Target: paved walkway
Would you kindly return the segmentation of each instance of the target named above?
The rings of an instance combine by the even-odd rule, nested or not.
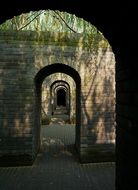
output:
[[[75,154],[73,147],[75,135],[75,129],[73,125],[51,125],[47,126],[42,126],[42,143],[41,150],[37,158],[32,166],[14,167],[0,167],[0,190],[115,190],[115,167],[114,163],[98,163],[80,164],[76,158],[74,152]]]

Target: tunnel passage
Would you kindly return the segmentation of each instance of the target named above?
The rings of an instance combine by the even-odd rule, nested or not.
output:
[[[70,109],[71,103],[71,98],[70,87],[69,83],[64,80],[57,80],[55,81],[51,84],[50,89],[51,103],[53,100],[53,110],[54,108],[53,112],[56,108],[57,106],[57,96],[58,98],[57,94],[58,95],[57,93],[63,90],[64,91],[63,94],[64,92],[63,96],[65,97],[59,96],[60,99],[58,99],[59,100],[61,100],[61,105],[65,107],[68,114],[70,117],[71,107]],[[73,109],[75,109],[74,106]],[[62,101],[64,100],[65,102]]]
[[[66,107],[66,91],[62,88],[56,91],[58,92],[56,93],[57,97],[57,106],[62,106]]]
[[[54,121],[58,120],[57,121],[57,123],[66,124],[72,124],[70,123],[74,124],[71,121],[70,115],[73,113],[70,113],[69,106],[69,95],[70,97],[68,90],[66,86],[64,85],[59,84],[58,86],[57,84],[53,90],[53,97],[52,99],[54,100],[52,106],[51,104],[52,108],[52,114],[51,121],[53,116]],[[72,110],[74,109],[73,107]],[[75,112],[76,114],[76,109]]]
[[[15,113],[13,122],[15,127],[14,130],[19,129],[24,130],[23,123],[26,131],[26,137],[28,137],[27,130],[30,130],[30,138],[28,138],[27,143],[30,142],[30,145],[28,149],[30,155],[34,154],[38,149],[36,147],[39,141],[40,120],[41,104],[41,89],[43,80],[55,73],[62,72],[62,64],[58,65],[58,69],[50,71],[50,73],[45,72],[41,72],[48,65],[55,63],[64,63],[78,72],[81,79],[81,95],[76,91],[76,113],[73,114],[76,118],[75,124],[76,122],[81,129],[81,148],[82,161],[92,161],[92,162],[101,160],[111,158],[114,146],[114,59],[111,50],[109,46],[97,46],[97,50],[93,53],[93,46],[90,50],[92,44],[85,44],[86,40],[90,40],[87,35],[77,34],[72,33],[61,35],[60,33],[44,32],[46,33],[34,31],[14,31],[12,34],[7,32],[5,37],[5,32],[1,34],[1,40],[3,40],[2,49],[5,51],[5,44],[8,49],[5,53],[4,56],[3,65],[7,60],[4,59],[6,58],[10,60],[9,64],[7,68],[11,65],[11,53],[14,57],[13,61],[17,66],[10,75],[19,72],[19,77],[16,78],[16,84],[19,88],[14,88],[19,95],[20,99],[15,100],[18,106],[14,109]],[[71,72],[67,69],[63,67],[63,73],[68,74],[74,78],[76,78],[76,73]],[[17,108],[19,113],[19,109],[24,111],[23,120],[20,119],[20,115],[16,112]],[[33,78],[37,75],[35,82],[36,82],[36,98],[35,96]],[[78,103],[77,102],[81,96],[81,105],[77,107]],[[103,42],[100,37],[96,43],[98,44]],[[7,113],[11,113],[11,109],[5,111],[5,117]],[[99,38],[100,32],[99,34],[95,28],[95,33]],[[8,100],[4,101],[4,105],[8,105]],[[13,139],[12,143],[14,151],[14,143],[16,139]],[[18,39],[18,43],[16,45],[14,40]],[[71,100],[71,109],[74,101]],[[9,92],[7,89],[7,97],[9,97]],[[25,96],[25,101],[19,101],[24,98]],[[6,79],[4,75],[2,81]],[[36,99],[36,108],[34,103]],[[79,112],[78,111],[81,106],[81,111]],[[81,118],[78,116],[81,112]],[[76,85],[76,89],[78,89],[78,85]],[[5,88],[3,94],[5,96]],[[31,151],[33,146],[33,154]],[[22,88],[25,93],[22,93]],[[17,56],[14,55],[16,51]],[[111,151],[110,157],[108,156]],[[9,40],[7,44],[7,39]],[[14,97],[16,97],[14,93]],[[10,119],[11,115],[9,115]]]
[[[54,100],[54,102],[55,106],[54,104],[55,108],[57,106],[63,106],[67,108],[68,107],[67,102],[68,104],[69,94],[69,89],[64,85],[58,84],[60,85],[55,86],[53,90],[54,98],[53,96]]]
[[[22,6],[22,3],[16,1],[18,8],[15,5],[8,13],[7,9],[7,2],[5,0],[5,3],[1,5],[1,10],[6,10],[1,12],[1,23],[15,15],[30,10],[48,9],[50,8],[68,11],[79,16],[84,18],[90,22],[95,24],[107,37],[111,43],[115,52],[117,61],[117,77],[118,75],[117,84],[117,104],[119,105],[119,109],[116,110],[117,114],[117,163],[118,163],[117,170],[117,188],[122,190],[123,189],[132,188],[133,182],[134,181],[136,182],[135,178],[132,177],[132,174],[137,173],[135,167],[135,163],[137,163],[137,156],[132,162],[132,156],[127,157],[128,153],[135,155],[135,151],[137,147],[136,138],[137,140],[137,133],[133,133],[133,129],[135,132],[135,128],[137,121],[137,117],[136,110],[136,98],[133,97],[137,95],[132,92],[136,92],[138,81],[134,74],[138,70],[134,68],[137,62],[137,45],[135,36],[136,32],[137,23],[136,21],[137,17],[135,15],[136,11],[133,11],[133,14],[128,14],[130,11],[135,10],[135,3],[125,4],[125,9],[119,6],[118,2],[115,1],[113,10],[112,4],[104,1],[102,4],[103,9],[100,9],[102,16],[103,17],[99,16],[99,13],[96,8],[91,11],[90,7],[90,2],[81,1],[78,7],[78,2],[59,2],[54,5],[52,1],[48,1],[45,5],[38,1],[35,5],[31,5],[27,3]],[[126,135],[130,137],[123,140],[120,139]],[[127,20],[132,20],[132,27],[129,27],[130,22]],[[131,40],[127,40],[126,44],[126,37],[131,36]],[[12,1],[8,3],[13,4]],[[99,3],[97,0],[97,6]],[[132,125],[130,130],[130,124]],[[87,9],[89,11],[84,11]],[[108,16],[110,12],[110,17]],[[112,19],[112,24],[110,23]],[[129,97],[127,96],[129,92]],[[118,11],[118,14],[115,13]]]
[[[80,98],[81,84],[81,80],[79,75],[78,72],[69,66],[63,64],[57,63],[55,64],[49,65],[41,69],[37,74],[35,78],[36,94],[36,107],[35,111],[36,117],[36,124],[35,128],[39,130],[39,134],[37,130],[36,131],[36,135],[35,139],[37,146],[36,148],[38,149],[40,145],[40,126],[41,128],[40,120],[41,112],[40,114],[41,106],[41,91],[42,83],[46,77],[47,77],[54,73],[64,73],[70,76],[75,81],[76,87],[76,118],[75,137],[75,145],[77,149],[78,153],[79,152],[80,142],[80,136],[81,118],[81,109]],[[59,93],[61,93],[63,91],[63,87],[56,91]],[[64,92],[60,98],[64,96],[65,99],[66,92]],[[51,85],[54,86],[55,82]],[[61,103],[59,101],[60,105],[61,105]],[[66,103],[65,101],[64,104]],[[66,83],[67,85],[67,82]],[[52,87],[51,88],[52,90]]]
[[[57,120],[58,124],[61,121],[61,123],[70,123],[70,88],[69,90],[70,86],[75,90],[76,86],[74,80],[69,76],[65,74],[61,73],[56,73],[48,77],[47,77],[43,83],[42,92],[42,121],[43,125],[45,124],[49,124],[53,123],[53,119],[55,124]],[[56,82],[55,84],[54,78],[56,78],[61,77],[61,75],[64,80],[66,80],[66,77],[70,80],[70,85],[69,85],[65,84],[65,82]],[[73,107],[71,110],[77,111],[76,110],[75,105],[75,103]],[[57,119],[60,118],[60,121]],[[74,96],[73,94],[73,98],[75,98]],[[58,115],[58,118],[56,116]],[[48,118],[48,123],[47,121]],[[53,84],[54,82],[54,86]],[[73,114],[72,112],[71,114]]]

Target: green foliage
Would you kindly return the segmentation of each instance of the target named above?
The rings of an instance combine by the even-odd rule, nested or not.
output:
[[[8,31],[6,30],[12,31],[10,30],[19,31],[31,31],[44,32],[48,31],[58,33],[78,33],[83,35],[84,39],[84,47],[86,47],[90,49],[98,49],[98,47],[109,47],[109,45],[107,41],[102,34],[97,29],[97,28],[90,23],[81,18],[79,18],[74,15],[64,12],[55,11],[49,10],[41,10],[39,11],[31,12],[23,14],[20,15],[12,18],[13,19],[8,20],[0,26],[0,31]]]

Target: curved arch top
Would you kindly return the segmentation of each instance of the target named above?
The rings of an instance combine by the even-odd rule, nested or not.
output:
[[[1,16],[0,19],[0,24],[16,15],[32,10],[49,9],[62,11],[66,11],[80,17],[82,17],[96,26],[105,36],[109,41],[110,45],[111,44],[117,59],[117,73],[118,78],[117,83],[117,94],[118,98],[117,103],[120,107],[116,110],[118,118],[117,123],[118,128],[117,133],[118,133],[117,154],[117,182],[116,187],[119,189],[132,189],[133,185],[135,187],[136,180],[134,176],[137,172],[135,165],[137,165],[137,157],[133,158],[133,162],[130,156],[126,155],[135,155],[137,145],[136,141],[137,137],[136,133],[133,134],[133,127],[135,132],[135,126],[137,114],[132,115],[134,111],[132,110],[136,110],[137,100],[138,99],[134,99],[134,93],[131,92],[130,84],[134,84],[134,90],[137,89],[137,79],[133,76],[138,70],[134,68],[137,66],[137,42],[136,38],[137,34],[137,25],[138,25],[136,13],[137,13],[134,2],[126,2],[121,5],[119,1],[113,1],[110,3],[107,1],[94,1],[94,7],[91,6],[91,1],[85,0],[71,1],[67,1],[59,0],[54,2],[50,0],[45,1],[35,0],[32,4],[25,0],[20,1],[14,0],[10,1],[3,1],[0,7]],[[49,67],[47,72],[42,69],[37,75],[35,79],[38,82],[42,82],[46,75],[51,74],[50,67]],[[120,89],[124,88],[124,83],[128,88],[128,92],[120,93]],[[122,141],[121,138],[125,135],[129,136],[129,142],[127,138]],[[132,124],[131,129],[128,130],[127,126],[130,126],[130,122]],[[133,109],[130,101],[132,97],[133,101]],[[60,72],[57,68],[54,72]],[[7,8],[7,5],[12,8]],[[128,119],[126,121],[126,114]],[[128,98],[128,93],[130,98]]]
[[[100,6],[103,8],[99,10],[99,6],[99,2],[94,2],[94,6],[98,8],[91,8],[91,3],[90,1],[78,0],[77,2],[73,1],[74,2],[70,1],[66,2],[62,0],[53,3],[53,1],[49,0],[45,3],[38,0],[37,0],[31,4],[32,3],[28,3],[28,1],[24,0],[21,2],[17,2],[19,1],[11,0],[13,1],[9,2],[4,1],[0,8],[1,10],[1,14],[0,23],[2,23],[8,19],[12,18],[23,13],[26,13],[30,11],[38,11],[43,9],[48,10],[48,9],[55,10],[64,11],[73,14],[90,22],[100,29],[110,40],[113,40],[112,35],[116,36],[116,28],[117,26],[121,28],[122,28],[122,26],[121,22],[117,22],[122,18],[125,22],[124,17],[125,19],[124,15],[126,15],[126,9],[121,8],[121,4],[116,1],[113,2],[114,6],[114,8],[107,2],[109,1],[100,2]],[[9,10],[7,8],[7,4],[13,8]],[[16,3],[16,6],[13,6],[14,2]],[[127,18],[129,17],[126,17],[126,24],[127,22]],[[112,25],[111,22],[111,18],[112,20]]]
[[[52,87],[57,83],[63,83],[67,85],[68,87],[69,88],[70,88],[69,83],[67,81],[63,80],[58,80],[54,81],[51,85],[50,88],[54,88]]]
[[[59,85],[55,86],[53,90],[56,91],[60,89],[65,89],[63,90],[68,91],[68,88],[64,85]]]
[[[81,79],[77,71],[73,68],[67,65],[59,63],[57,63],[50,65],[46,66],[39,71],[35,77],[35,82],[38,83],[42,84],[42,83],[45,78],[46,77],[54,73],[63,73],[68,75],[74,79],[75,83],[77,83],[77,87],[79,87],[81,84]]]

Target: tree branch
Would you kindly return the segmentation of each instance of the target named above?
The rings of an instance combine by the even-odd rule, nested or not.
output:
[[[62,17],[58,12],[59,11],[54,11],[58,16],[65,24],[72,32],[77,33],[74,29],[72,29]]]
[[[39,16],[46,11],[42,11],[39,13],[31,20],[23,26],[17,30],[22,30],[24,28],[28,25]]]

